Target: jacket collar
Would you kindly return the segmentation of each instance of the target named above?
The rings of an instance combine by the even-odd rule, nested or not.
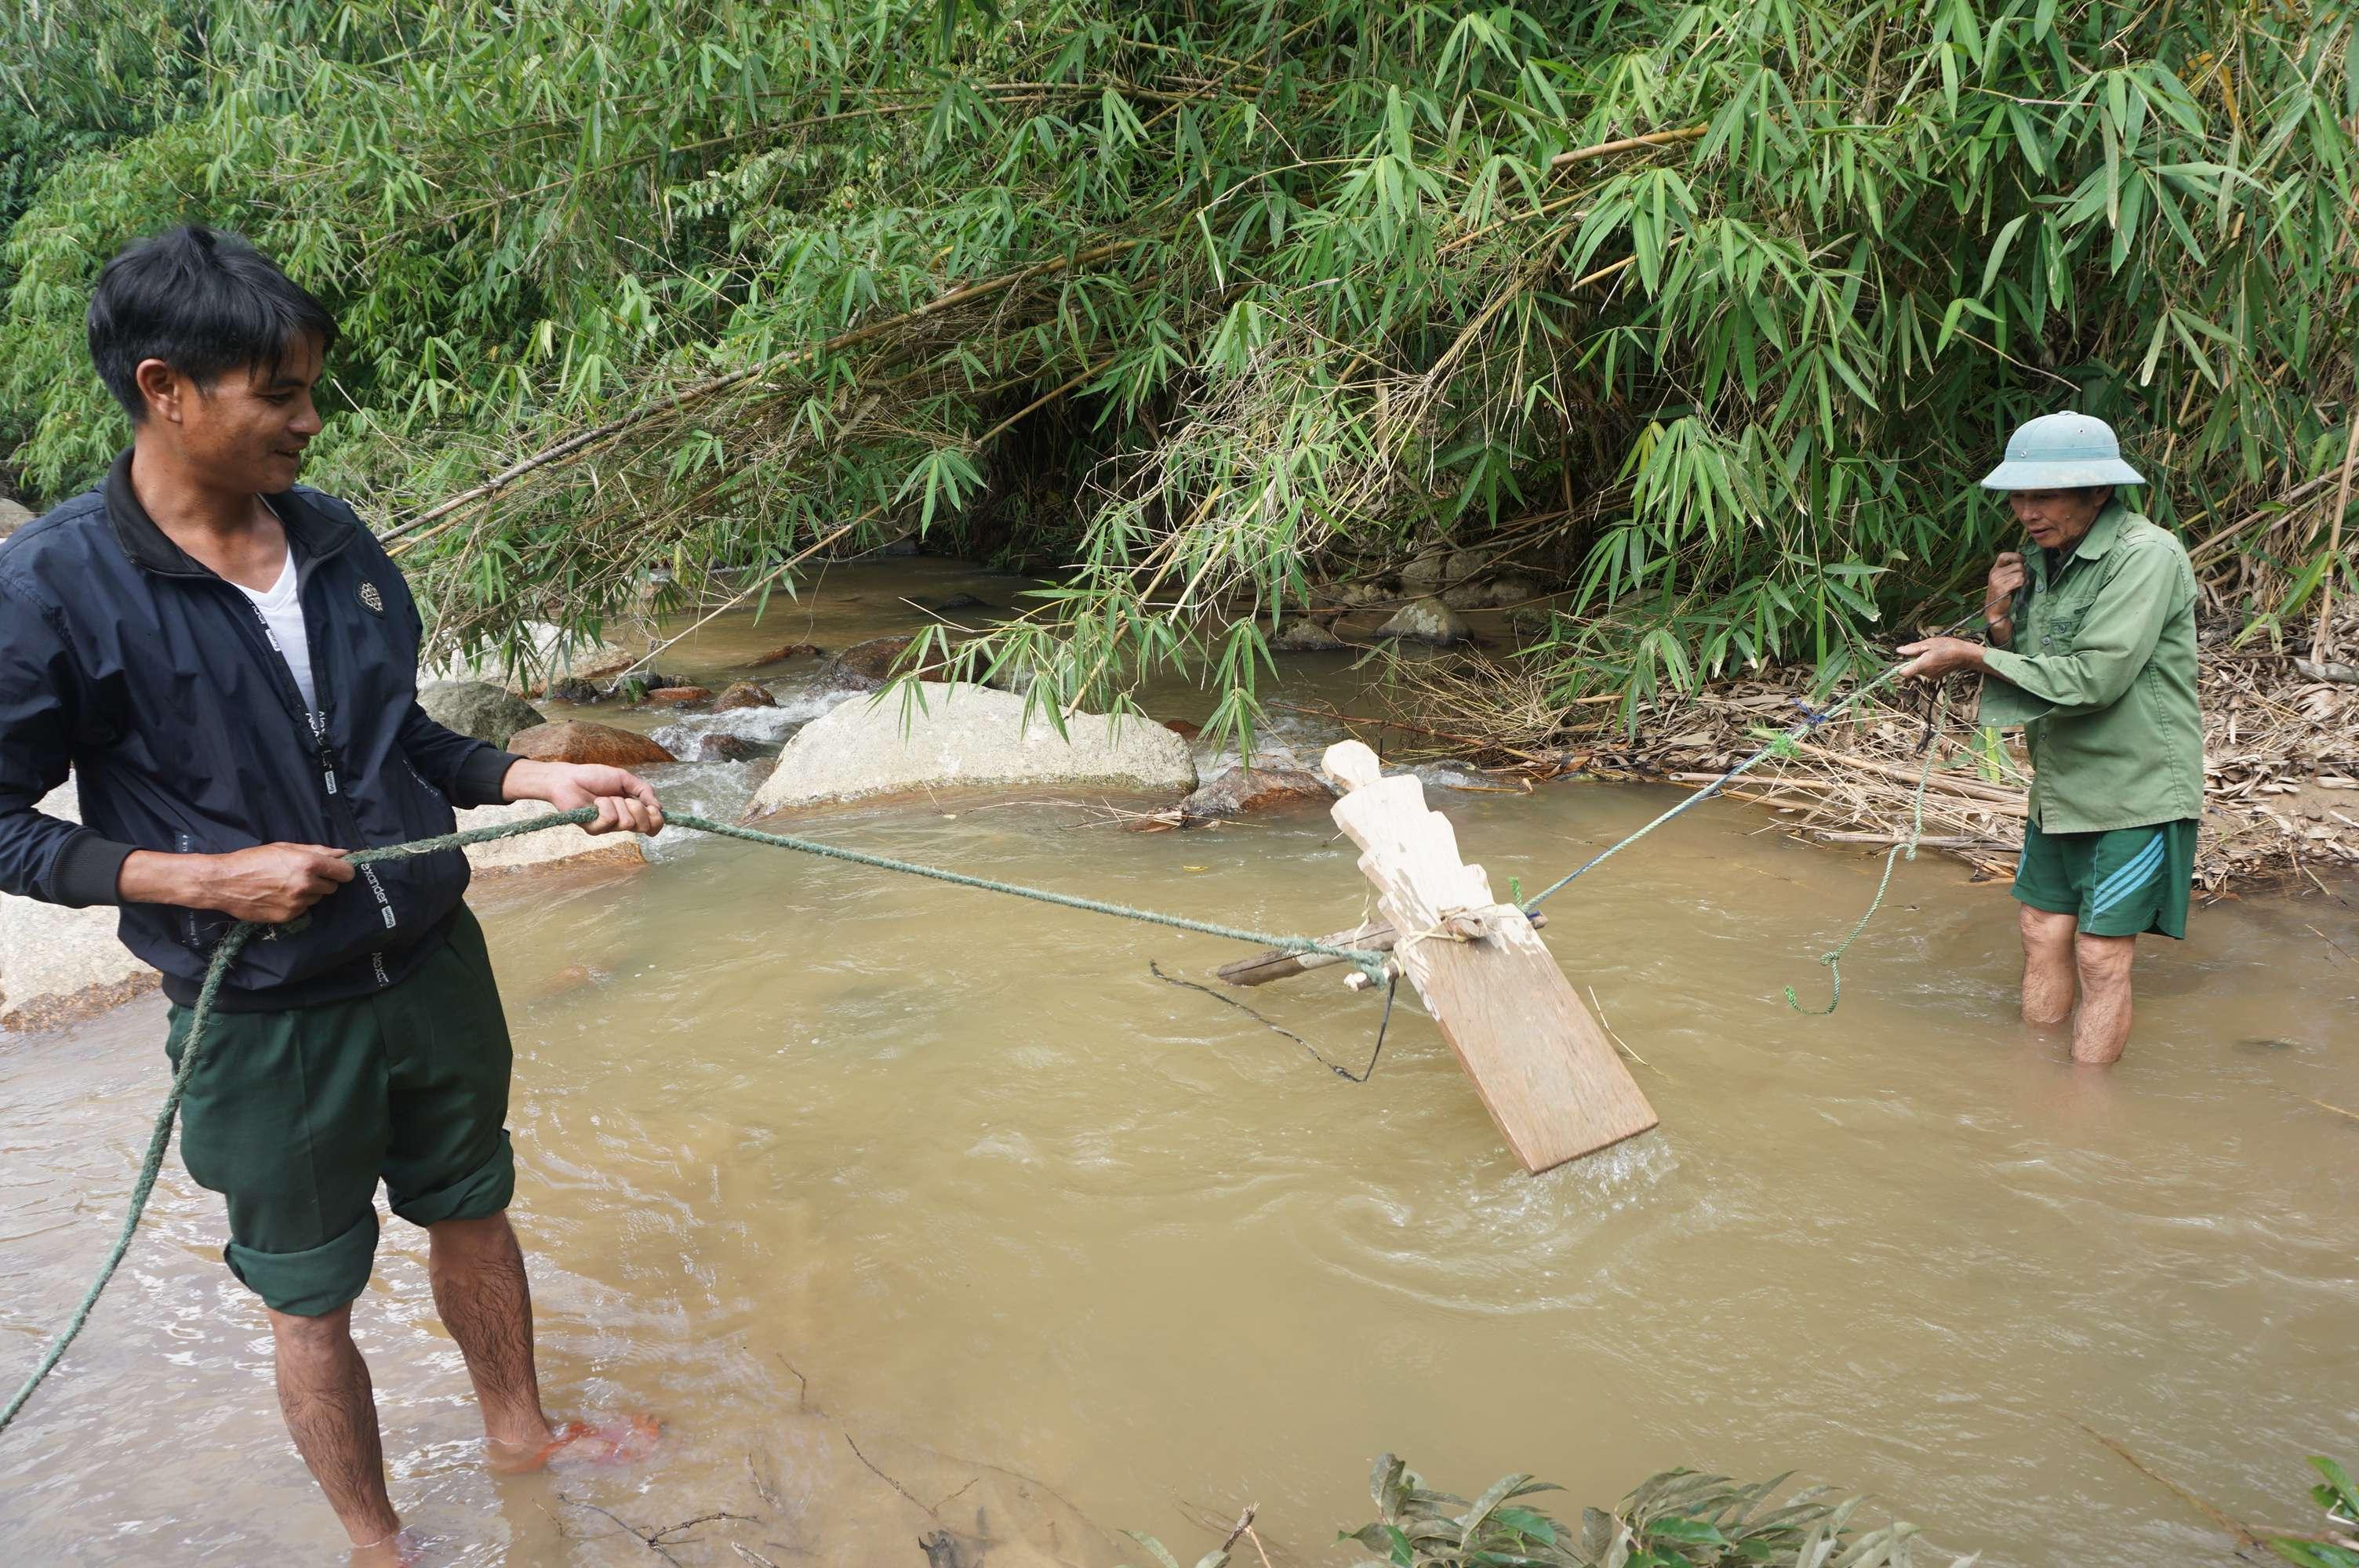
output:
[[[116,459],[102,487],[107,516],[120,545],[133,564],[158,575],[180,578],[212,578],[216,575],[186,553],[153,521],[136,493],[130,477],[132,452],[128,449]],[[353,529],[312,507],[299,491],[291,490],[265,497],[280,520],[299,561],[315,560],[334,554],[351,542]]]
[[[2075,549],[2072,559],[2101,560],[2110,549],[2129,517],[2126,508],[2117,498],[2108,502]]]

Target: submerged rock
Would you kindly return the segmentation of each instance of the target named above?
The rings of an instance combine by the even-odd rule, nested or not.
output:
[[[1377,631],[1377,636],[1416,641],[1438,646],[1466,643],[1471,635],[1465,622],[1439,599],[1423,598],[1405,605]]]
[[[715,732],[703,735],[698,743],[698,757],[700,761],[734,762],[748,761],[760,754],[759,748],[752,741],[741,736],[725,732]]]
[[[767,708],[777,706],[777,698],[767,688],[750,681],[739,681],[727,686],[713,701],[713,711],[723,712],[752,708]]]
[[[543,724],[511,735],[506,748],[520,756],[538,761],[595,763],[626,767],[675,762],[671,752],[646,735],[616,727],[584,720],[568,720]]]
[[[1266,642],[1271,652],[1298,654],[1347,651],[1351,646],[1335,633],[1328,623],[1307,617],[1298,617],[1285,622]]]
[[[1168,719],[1159,721],[1164,727],[1186,741],[1192,741],[1202,734],[1202,726],[1195,721],[1181,719]]]
[[[927,687],[924,703],[853,700],[840,705],[798,731],[750,806],[749,816],[819,804],[949,787],[1094,786],[1169,794],[1191,790],[1198,780],[1187,742],[1164,726],[1133,717],[1117,724],[1103,716],[1078,713],[1067,717],[1062,737],[1043,714],[1026,715],[1023,697],[965,683]]]
[[[931,607],[931,612],[938,614],[976,610],[997,613],[1000,608],[970,593],[959,593]]]
[[[1183,825],[1206,818],[1232,816],[1285,806],[1315,803],[1323,806],[1335,799],[1334,791],[1321,773],[1287,767],[1240,768],[1233,768],[1196,790],[1182,801],[1179,808]]]
[[[817,645],[807,643],[783,644],[755,658],[751,663],[754,666],[759,667],[798,657],[825,657],[827,652]]]
[[[419,688],[416,699],[428,717],[450,730],[505,748],[510,736],[518,730],[547,723],[546,716],[505,687],[483,681],[435,682]]]
[[[895,664],[904,655],[915,639],[907,635],[873,639],[847,647],[830,663],[824,675],[831,684],[870,691],[885,686],[893,676]],[[940,666],[937,665],[921,673],[921,678],[930,678]]]
[[[125,947],[117,936],[118,913],[111,905],[72,909],[0,893],[0,1026],[11,1030],[44,1029],[95,1014],[157,986],[160,977]],[[37,810],[71,821],[80,822],[77,788],[71,781],[38,802]]]
[[[1539,596],[1539,589],[1528,579],[1516,575],[1506,575],[1485,581],[1462,583],[1442,595],[1444,604],[1455,609],[1486,609],[1518,605]]]

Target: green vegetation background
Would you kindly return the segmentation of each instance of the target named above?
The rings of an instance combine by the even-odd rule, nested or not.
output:
[[[529,453],[684,389],[710,388],[401,535],[448,635],[500,640],[528,616],[585,631],[633,605],[652,567],[674,604],[718,586],[769,592],[787,557],[841,529],[872,546],[917,531],[947,546],[1052,571],[1062,586],[975,655],[1032,663],[1043,695],[1106,701],[1147,667],[1180,662],[1218,683],[1224,724],[1250,724],[1261,636],[1318,581],[1376,569],[1430,542],[1502,548],[1580,587],[1582,608],[1535,637],[1563,688],[1681,685],[1757,660],[1812,660],[1832,675],[1889,627],[1956,615],[2009,527],[1972,482],[2020,418],[2071,406],[2114,421],[2154,484],[2144,504],[2195,544],[2213,606],[2263,636],[2292,624],[2338,564],[2333,511],[2354,431],[2354,127],[2349,13],[2326,3],[1649,0],[1487,7],[1343,0],[799,0],[798,5],[636,0],[9,0],[0,113],[0,438],[16,488],[38,504],[92,482],[126,432],[85,365],[80,321],[98,266],[126,239],[181,219],[243,230],[333,304],[346,327],[311,474],[396,528]]]

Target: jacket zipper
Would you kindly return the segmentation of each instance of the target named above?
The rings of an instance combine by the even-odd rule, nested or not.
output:
[[[250,610],[278,665],[273,674],[280,683],[282,699],[291,694],[308,726],[320,768],[324,793],[355,840],[365,838],[340,792],[336,770],[336,759],[323,710],[302,701],[299,690],[296,689],[284,648],[259,605],[241,590],[239,596]],[[385,930],[397,930],[399,919],[374,867],[365,865],[358,868],[375,899]],[[392,984],[381,948],[369,953],[375,979],[381,989]],[[296,601],[300,608],[300,576]]]

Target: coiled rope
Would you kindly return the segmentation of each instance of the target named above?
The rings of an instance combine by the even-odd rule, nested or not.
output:
[[[668,814],[666,825],[1079,910],[1291,951],[1326,955],[1349,963],[1374,980],[1387,981],[1386,955],[1377,950],[1330,945],[1306,936],[1269,934],[1001,881],[684,814]],[[201,1054],[204,1036],[226,972],[247,943],[265,925],[243,921],[231,928],[214,950],[192,1011],[184,1050],[154,1126],[122,1227],[102,1266],[63,1328],[0,1413],[0,1432],[5,1431],[79,1335],[130,1246],[158,1177],[187,1084]],[[346,858],[354,867],[454,849],[593,820],[599,815],[594,807],[580,808],[350,853]]]

